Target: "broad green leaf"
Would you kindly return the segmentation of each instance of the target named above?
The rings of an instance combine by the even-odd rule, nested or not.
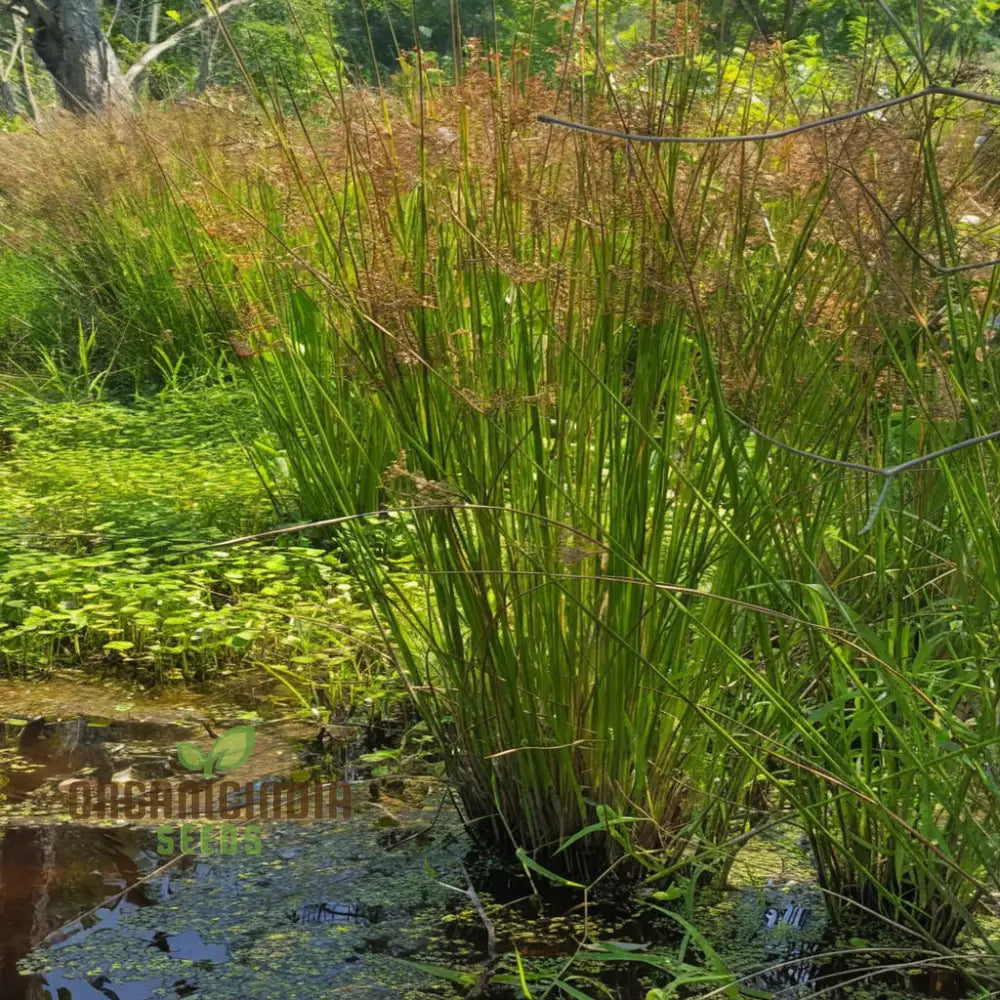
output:
[[[181,764],[186,768],[193,771],[202,770],[206,763],[206,756],[202,750],[194,744],[190,743],[180,743],[177,747],[178,758]]]
[[[467,987],[474,985],[475,977],[468,973],[460,972],[446,967],[423,963],[401,960],[401,962],[427,975],[437,977]]]
[[[619,951],[631,953],[647,951],[650,947],[650,943],[642,943],[622,941],[603,941],[605,942],[588,943],[584,943],[583,947],[589,950],[596,951]]]
[[[255,731],[252,725],[240,725],[232,727],[224,732],[215,740],[210,751],[212,768],[221,771],[227,771],[239,767],[250,757],[254,745]]]
[[[178,11],[171,9],[165,11],[166,16],[180,25],[182,18]]]
[[[651,894],[651,898],[661,901],[671,901],[680,898],[684,895],[684,890],[679,886],[675,885],[665,890],[655,892]]]

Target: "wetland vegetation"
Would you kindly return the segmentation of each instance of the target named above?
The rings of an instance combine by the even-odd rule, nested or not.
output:
[[[667,997],[992,995],[1000,982],[1000,428],[997,80],[998,5],[990,0],[827,2],[404,3],[369,7],[295,0],[165,10],[177,42],[158,49],[159,4],[100,5],[92,37],[117,55],[104,79],[70,77],[43,34],[89,0],[58,0],[47,14],[32,1],[0,11],[0,226],[0,1000],[165,997]],[[232,764],[239,780],[349,782],[358,808],[343,823],[267,825],[260,855],[157,856],[155,824],[78,822],[66,812],[66,781],[185,780],[176,743],[214,741],[251,725],[253,756]]]

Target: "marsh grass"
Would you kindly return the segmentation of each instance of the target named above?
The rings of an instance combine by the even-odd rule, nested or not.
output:
[[[731,409],[795,447],[833,457],[889,464],[982,429],[993,374],[983,352],[992,291],[975,279],[945,281],[947,347],[920,330],[926,292],[887,234],[872,199],[906,198],[918,223],[909,237],[949,250],[946,201],[930,158],[939,140],[903,158],[911,173],[884,183],[856,166],[864,143],[895,141],[887,124],[863,128],[777,156],[796,183],[778,194],[770,151],[619,150],[597,140],[538,134],[534,145],[511,138],[519,101],[499,81],[481,80],[504,115],[489,121],[464,112],[449,135],[451,161],[434,165],[431,96],[424,96],[417,188],[380,185],[362,160],[347,153],[356,214],[339,232],[358,236],[328,294],[331,354],[360,367],[401,451],[383,479],[397,505],[428,507],[413,518],[414,556],[427,581],[424,599],[411,603],[371,558],[355,566],[369,583],[405,675],[442,745],[469,818],[579,877],[594,878],[623,856],[653,871],[709,856],[725,871],[726,845],[784,802],[797,810],[807,829],[833,910],[854,902],[951,946],[993,884],[996,799],[988,764],[996,739],[986,635],[994,577],[969,568],[992,563],[992,445],[896,483],[870,537],[858,535],[876,498],[871,478],[820,467],[775,449],[730,418]],[[664,81],[667,107],[689,107],[697,72],[673,66]],[[379,259],[400,262],[395,298],[387,298]],[[698,120],[718,121],[719,89]],[[954,623],[970,598],[979,624]]]
[[[4,239],[0,269],[18,280],[5,282],[4,311],[11,318],[0,342],[0,370],[22,374],[43,366],[78,373],[80,330],[91,341],[86,358],[92,376],[104,372],[104,387],[121,397],[204,377],[210,372],[223,379],[232,350],[230,340],[245,324],[230,292],[244,233],[228,218],[220,221],[209,198],[198,198],[197,169],[207,167],[206,154],[196,152],[192,169],[169,157],[160,162],[150,140],[218,152],[225,142],[225,119],[194,108],[174,114],[151,112],[144,133],[129,122],[102,121],[89,124],[56,120],[43,136],[27,132],[9,136],[0,149],[0,235]],[[189,185],[188,196],[197,207],[175,196],[174,184]],[[253,143],[251,121],[243,121],[244,142]]]
[[[882,484],[868,474],[810,462],[766,441],[746,423],[799,450],[881,468],[995,427],[997,375],[988,337],[996,287],[987,273],[939,277],[914,255],[958,263],[982,245],[950,224],[972,195],[960,108],[946,97],[771,144],[650,148],[542,128],[533,117],[567,100],[565,115],[615,127],[707,134],[779,127],[798,116],[781,54],[770,49],[712,63],[680,48],[670,60],[621,67],[612,88],[593,65],[556,92],[473,52],[450,86],[414,56],[393,95],[352,92],[342,77],[329,80],[325,122],[260,103],[273,135],[240,154],[146,141],[169,196],[166,243],[210,248],[213,264],[184,290],[205,317],[221,302],[236,326],[217,330],[271,427],[256,461],[286,463],[307,517],[381,512],[406,536],[421,588],[404,587],[363,519],[342,521],[338,539],[394,646],[396,663],[436,737],[470,824],[547,866],[588,882],[612,870],[654,878],[702,867],[721,880],[737,843],[783,808],[795,810],[808,833],[832,910],[860,904],[949,948],[996,886],[996,683],[991,659],[997,633],[996,445],[989,443],[894,480],[871,531],[862,533]],[[828,79],[836,98],[859,104],[885,72],[873,57],[863,76]],[[166,201],[140,187],[129,189],[154,221]],[[200,260],[163,254],[164,275]]]

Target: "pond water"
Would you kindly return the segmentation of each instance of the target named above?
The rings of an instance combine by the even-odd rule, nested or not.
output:
[[[230,721],[240,721],[241,708],[186,693],[149,702],[138,712],[130,693],[71,682],[24,685],[0,683],[0,898],[0,999],[11,1000],[26,998],[145,997],[164,986],[159,979],[136,983],[114,982],[102,972],[74,981],[51,969],[44,976],[24,974],[18,964],[35,948],[43,944],[54,954],[64,947],[81,945],[91,937],[106,938],[139,910],[170,899],[173,881],[188,869],[197,872],[197,860],[183,857],[169,870],[149,878],[170,859],[159,853],[155,825],[75,821],[67,813],[66,781],[169,781],[192,777],[179,763],[175,746],[182,741],[209,741],[209,720],[220,729]],[[300,741],[316,733],[316,727],[293,722],[259,728],[253,763],[241,775],[279,775],[294,768],[302,756]],[[185,964],[224,963],[227,948],[203,941],[198,933],[182,930],[172,934],[154,930],[147,935],[146,945]],[[191,993],[183,976],[172,985],[177,996]]]
[[[585,994],[640,1000],[672,978],[667,970],[681,943],[678,924],[657,911],[605,900],[586,908],[573,890],[547,891],[541,901],[520,873],[475,851],[443,789],[427,776],[374,778],[352,758],[372,744],[371,733],[295,719],[263,719],[239,699],[177,692],[156,698],[70,680],[45,684],[0,683],[0,1000],[144,1000],[163,997],[210,996],[212,1000],[350,996],[355,998],[518,997],[515,949],[536,981],[559,974]],[[244,838],[232,854],[221,854],[216,837],[187,853],[164,853],[155,821],[91,820],[69,815],[66,782],[191,780],[177,754],[179,742],[208,748],[227,727],[253,722],[255,734],[251,756],[227,775],[254,788],[270,779],[301,779],[319,747],[353,783],[351,816],[319,822],[264,822],[259,852],[249,853]],[[856,965],[816,958],[834,945],[803,847],[787,836],[736,864],[733,890],[706,904],[700,920],[737,971],[774,967],[747,980],[752,989],[779,996],[964,996],[962,980],[936,970],[902,969],[881,978]],[[597,953],[602,942],[619,951],[617,962]],[[662,955],[660,968],[629,959]],[[685,962],[702,961],[689,947]]]
[[[457,894],[441,882],[461,883],[463,860],[471,848],[450,805],[443,808],[440,791],[425,804],[433,782],[420,777],[372,779],[371,766],[351,761],[383,734],[295,719],[264,719],[238,703],[181,691],[155,699],[70,681],[47,684],[0,684],[0,1000],[144,1000],[148,997],[210,995],[215,999],[294,995],[297,983],[304,995],[455,996],[454,985],[436,975],[420,974],[400,959],[414,954],[456,963],[475,958],[475,946],[449,940],[440,927],[441,917],[452,910]],[[190,855],[181,854],[179,836],[166,854],[156,832],[163,818],[129,822],[70,815],[69,781],[162,784],[198,779],[179,761],[178,743],[208,748],[223,730],[247,723],[255,728],[251,755],[225,776],[253,790],[272,781],[304,781],[317,756],[340,763],[340,777],[354,778],[359,800],[350,815],[314,823],[263,822],[259,853],[220,854],[218,837],[195,841]],[[222,820],[209,817],[203,824],[217,831]]]

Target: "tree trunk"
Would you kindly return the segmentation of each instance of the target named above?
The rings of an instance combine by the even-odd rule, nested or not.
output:
[[[79,114],[98,111],[110,106],[127,107],[131,104],[131,95],[115,54],[101,29],[96,0],[50,0],[45,5],[29,0],[29,22],[33,30],[32,40],[35,51],[54,79],[62,105]]]
[[[148,40],[151,45],[158,41],[158,29],[160,14],[160,0],[154,0],[151,9],[149,35]]]
[[[214,53],[218,37],[218,23],[212,20],[201,27],[202,43],[198,75],[196,81],[195,92],[199,94],[203,93],[211,83],[213,72]]]
[[[0,117],[7,117],[12,118],[17,116],[18,112],[18,108],[13,87],[6,79],[0,79]]]
[[[18,110],[17,103],[11,79],[14,68],[19,63],[23,41],[23,30],[15,14],[14,24],[15,28],[14,37],[11,46],[8,64],[4,67],[2,58],[0,61],[0,115],[11,117],[17,116]]]

